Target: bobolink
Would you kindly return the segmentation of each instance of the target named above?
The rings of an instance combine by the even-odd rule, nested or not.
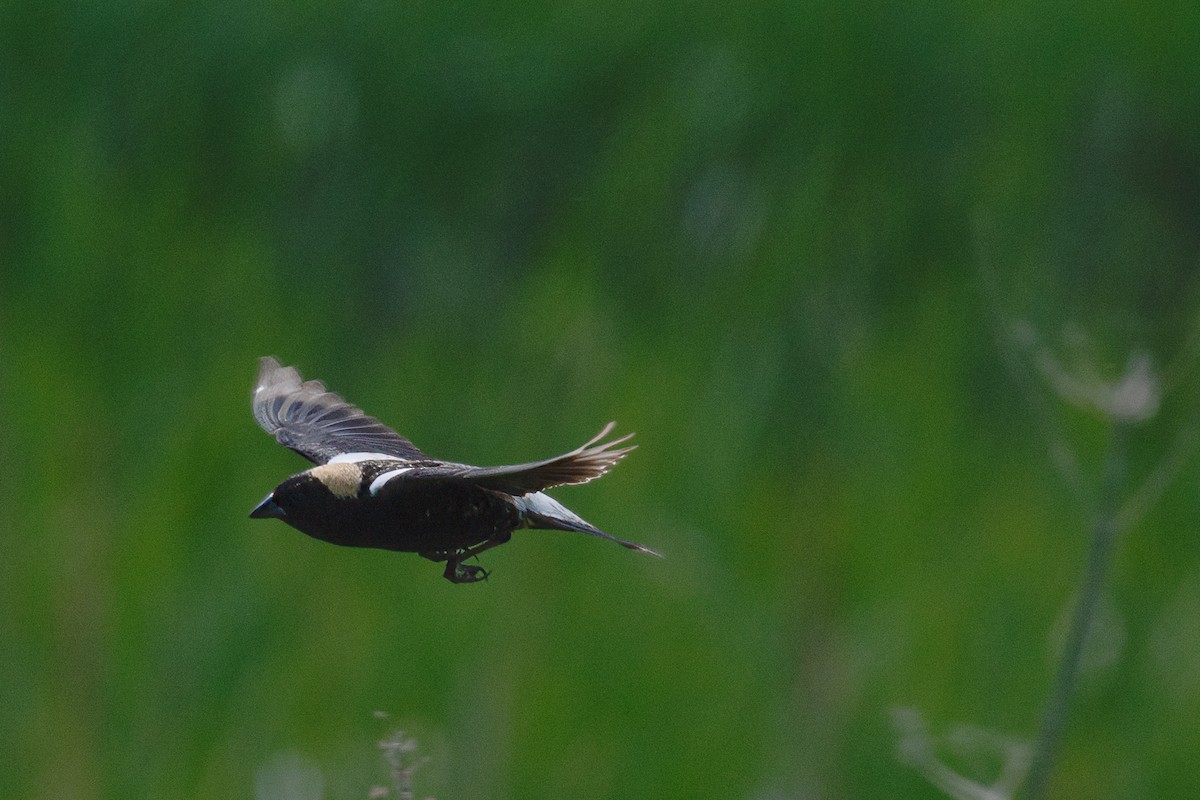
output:
[[[656,555],[652,549],[605,534],[542,492],[549,487],[587,482],[604,474],[634,448],[620,447],[632,434],[597,445],[615,426],[610,422],[598,435],[577,449],[548,460],[511,466],[483,468],[432,459],[406,439],[314,381],[303,381],[295,368],[281,366],[273,357],[263,357],[253,397],[253,412],[260,426],[282,444],[318,465],[281,482],[249,515],[253,518],[278,518],[309,536],[339,545],[413,552],[436,562],[446,561],[444,577],[455,583],[476,582],[488,576],[483,568],[461,562],[509,540],[514,530],[525,528],[575,531],[614,541],[628,548]]]

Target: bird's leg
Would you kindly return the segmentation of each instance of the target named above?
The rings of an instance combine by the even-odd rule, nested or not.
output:
[[[478,565],[463,565],[462,561],[477,556],[483,552],[506,542],[511,538],[511,534],[487,540],[473,547],[460,550],[453,554],[448,556],[444,577],[454,583],[471,583],[485,580],[488,576],[488,571]]]

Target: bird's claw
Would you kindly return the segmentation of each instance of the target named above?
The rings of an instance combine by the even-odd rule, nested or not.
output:
[[[472,583],[486,580],[490,572],[479,566],[473,565],[465,565],[452,560],[447,563],[444,577],[453,583]]]

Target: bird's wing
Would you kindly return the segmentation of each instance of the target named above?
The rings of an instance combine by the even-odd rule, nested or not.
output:
[[[263,357],[253,397],[253,412],[258,423],[280,443],[315,463],[322,464],[341,456],[346,460],[357,460],[371,456],[396,458],[403,460],[424,460],[429,458],[405,438],[325,388],[318,380],[303,381],[295,368],[282,366],[273,357]]]
[[[610,422],[602,431],[582,446],[552,459],[516,465],[486,468],[454,463],[427,462],[396,470],[372,489],[373,494],[381,490],[391,477],[402,477],[406,480],[424,479],[461,480],[484,488],[519,496],[560,485],[584,483],[602,476],[636,446],[616,447],[631,438],[633,433],[602,444],[595,444],[610,432],[616,423]]]

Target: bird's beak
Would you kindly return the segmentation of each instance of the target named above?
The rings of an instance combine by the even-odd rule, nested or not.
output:
[[[273,494],[266,497],[261,503],[250,512],[250,518],[282,518],[286,516],[285,511],[274,501]]]

